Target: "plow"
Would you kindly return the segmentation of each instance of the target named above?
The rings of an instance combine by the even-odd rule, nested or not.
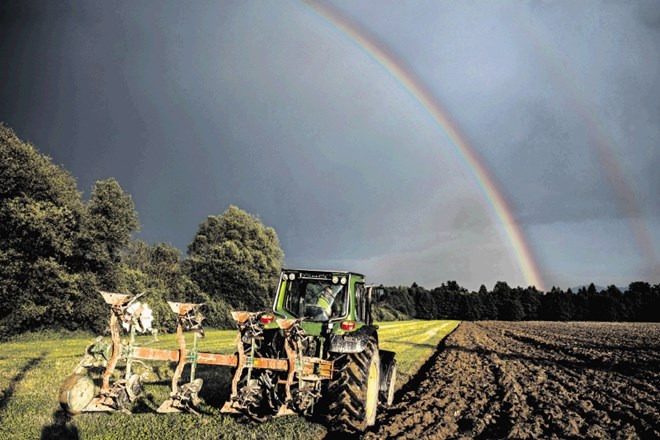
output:
[[[148,305],[139,301],[142,295],[99,292],[110,309],[109,326],[110,340],[99,336],[88,347],[72,374],[64,380],[59,393],[60,405],[71,414],[120,411],[128,412],[141,393],[144,381],[154,362],[166,362],[174,367],[169,396],[157,409],[158,413],[199,412],[203,379],[196,376],[198,364],[232,368],[231,391],[220,411],[224,413],[244,415],[259,420],[269,416],[300,415],[320,415],[337,429],[355,432],[363,431],[375,423],[377,408],[392,405],[396,375],[395,353],[378,349],[378,327],[371,321],[371,306],[380,291],[374,286],[365,285],[363,276],[351,272],[293,270],[283,270],[272,310],[256,312],[231,311],[237,330],[235,354],[229,355],[200,350],[200,342],[204,337],[202,304],[167,302],[176,319],[178,349],[151,348],[149,343],[137,343],[137,334],[153,332],[155,341],[157,333],[151,328],[153,317]]]

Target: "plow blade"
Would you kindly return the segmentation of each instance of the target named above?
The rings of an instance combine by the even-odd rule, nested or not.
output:
[[[136,347],[133,351],[133,358],[142,360],[165,361],[176,363],[180,362],[180,350],[172,350],[141,347]],[[238,365],[237,355],[226,355],[214,353],[198,352],[196,363],[201,364],[235,367]]]
[[[183,385],[179,388],[177,392],[164,402],[161,405],[157,410],[158,413],[170,413],[189,412],[197,414],[196,408],[199,404],[199,398],[198,394],[202,387],[203,383],[202,379],[198,378],[191,382]]]
[[[173,398],[169,398],[161,404],[161,406],[157,409],[157,413],[165,414],[168,413],[179,413],[183,411],[176,406],[175,405],[175,401]]]
[[[113,412],[117,410],[112,403],[108,402],[106,398],[101,396],[95,398],[84,408],[84,412]]]
[[[110,292],[101,291],[99,292],[106,303],[113,306],[118,306],[123,305],[129,302],[133,297],[132,295],[122,294]]]
[[[225,414],[242,414],[242,412],[238,406],[235,407],[235,402],[229,401],[227,401],[223,406],[220,411]]]

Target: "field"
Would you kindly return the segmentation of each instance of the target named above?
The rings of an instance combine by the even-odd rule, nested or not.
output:
[[[457,321],[408,321],[381,324],[381,344],[384,349],[396,351],[399,364],[398,391],[394,406],[380,413],[375,427],[363,437],[370,439],[393,438],[543,438],[556,439],[579,438],[608,439],[660,438],[660,324],[463,322],[457,329]],[[2,345],[0,356],[0,435],[5,439],[42,438],[94,439],[265,438],[324,438],[329,432],[319,421],[295,417],[283,417],[256,424],[218,413],[228,395],[231,371],[222,367],[201,367],[199,373],[204,379],[202,416],[188,414],[160,415],[154,410],[167,398],[172,369],[167,363],[156,364],[141,396],[132,409],[134,414],[83,414],[71,418],[62,413],[56,400],[58,387],[74,366],[90,338],[59,337],[31,335]],[[201,346],[206,350],[233,353],[235,333],[231,331],[209,331]],[[175,348],[174,336],[163,336],[157,346]]]
[[[557,323],[463,322],[442,344],[437,354],[433,356],[394,406],[380,417],[376,429],[365,436],[372,439],[393,438],[470,438],[483,439],[506,438],[551,438],[561,439],[580,438],[607,439],[660,438],[660,324],[580,323]]]
[[[0,356],[0,437],[4,439],[155,439],[273,438],[323,438],[327,433],[326,427],[318,423],[298,417],[283,417],[260,424],[253,424],[219,413],[219,409],[229,395],[231,372],[230,368],[199,366],[198,375],[204,379],[204,387],[200,394],[204,401],[202,417],[192,414],[161,415],[154,412],[168,396],[172,369],[167,363],[157,364],[146,383],[145,390],[132,409],[133,415],[121,413],[106,414],[92,413],[69,417],[60,410],[57,401],[57,392],[63,380],[75,367],[86,346],[94,337],[63,337],[55,335],[27,335],[16,341],[1,344]],[[398,388],[402,388],[435,351],[440,340],[458,325],[458,321],[405,321],[380,324],[381,348],[396,351],[399,364]],[[204,350],[230,354],[235,351],[235,331],[209,331],[199,347]],[[177,348],[174,335],[166,335],[154,346],[164,348]]]

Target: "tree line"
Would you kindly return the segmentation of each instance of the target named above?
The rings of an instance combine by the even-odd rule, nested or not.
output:
[[[553,287],[549,292],[542,292],[533,287],[511,287],[505,282],[497,282],[490,292],[483,284],[479,290],[470,292],[453,281],[449,281],[439,287],[429,290],[415,284],[409,287],[387,287],[377,310],[377,319],[386,320],[409,319],[502,320],[512,321],[529,320],[569,321],[623,321],[660,322],[660,285],[651,285],[646,282],[632,282],[624,292],[613,284],[604,290],[598,291],[593,283],[574,292]]]

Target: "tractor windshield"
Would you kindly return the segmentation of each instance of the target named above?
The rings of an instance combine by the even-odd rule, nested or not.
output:
[[[327,321],[333,318],[341,317],[345,315],[346,291],[346,285],[334,284],[329,281],[313,279],[297,279],[288,282],[285,295],[284,308],[297,317],[304,317],[310,321]]]

